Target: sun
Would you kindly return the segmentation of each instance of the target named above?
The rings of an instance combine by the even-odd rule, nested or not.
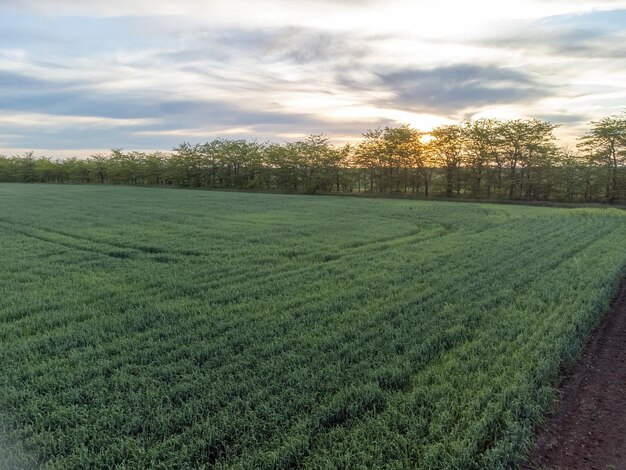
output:
[[[435,137],[429,134],[423,134],[420,138],[420,142],[423,144],[427,144],[433,140],[435,139]]]

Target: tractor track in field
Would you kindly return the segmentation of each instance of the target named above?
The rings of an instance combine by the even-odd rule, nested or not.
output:
[[[560,402],[554,413],[548,417],[544,426],[537,436],[526,469],[626,469],[626,280],[623,280],[599,326],[592,334],[579,361],[563,380],[559,389]]]

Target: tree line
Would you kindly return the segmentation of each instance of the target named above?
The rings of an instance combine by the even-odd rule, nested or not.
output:
[[[0,182],[97,183],[191,187],[307,193],[363,193],[396,194],[431,197],[583,202],[599,201],[610,202],[626,201],[626,113],[591,122],[588,131],[578,139],[576,149],[563,148],[557,144],[554,132],[558,125],[536,119],[497,120],[483,119],[439,126],[426,133],[408,126],[388,127],[366,131],[360,143],[334,147],[324,135],[312,135],[301,141],[278,144],[243,140],[218,139],[201,144],[184,143],[169,152],[143,152],[114,149],[108,154],[98,154],[86,159],[72,158],[55,159],[35,157],[33,153],[10,157],[0,156]]]

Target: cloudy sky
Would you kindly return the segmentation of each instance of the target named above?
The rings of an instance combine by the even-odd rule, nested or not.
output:
[[[563,124],[559,135],[567,142],[591,120],[626,108],[626,0],[579,1],[575,0],[474,1],[454,0],[138,0],[0,0],[0,153],[11,154],[32,149],[46,155],[84,155],[114,147],[129,149],[168,149],[184,141],[200,142],[219,137],[281,141],[297,139],[312,133],[325,133],[337,143],[355,140],[368,128],[406,123],[425,130],[439,124],[467,118],[492,117],[535,117]]]

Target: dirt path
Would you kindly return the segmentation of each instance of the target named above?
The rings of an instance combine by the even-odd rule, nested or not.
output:
[[[561,401],[555,413],[547,419],[545,427],[536,440],[529,469],[545,468],[554,469],[626,469],[626,281],[624,281],[598,329],[593,333],[580,361],[563,381],[560,390]]]

